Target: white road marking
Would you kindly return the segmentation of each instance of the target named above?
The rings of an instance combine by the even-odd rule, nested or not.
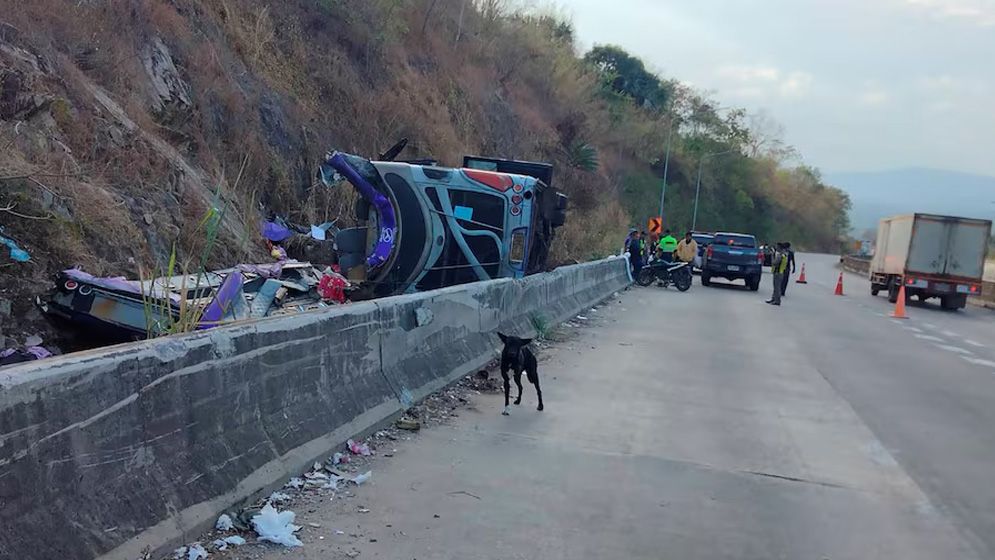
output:
[[[924,332],[922,330],[916,327],[909,326],[907,325],[903,325],[903,329],[913,332],[920,333]]]
[[[973,355],[973,353],[968,350],[961,348],[953,346],[941,344],[937,344],[936,346],[944,350],[968,356]]]
[[[930,329],[934,329],[934,330],[938,328],[936,325],[929,323],[924,323],[924,326]]]
[[[953,338],[961,338],[959,337],[961,336],[956,333],[951,331],[946,330],[941,333],[945,336]]]
[[[968,339],[963,340],[966,344],[981,348],[984,348],[985,346],[984,344]]]
[[[915,334],[914,336],[919,339],[931,341],[936,342],[944,342],[944,339],[935,336],[923,334]]]
[[[995,368],[995,361],[988,360],[971,357],[963,356],[963,359],[970,363],[977,365]]]

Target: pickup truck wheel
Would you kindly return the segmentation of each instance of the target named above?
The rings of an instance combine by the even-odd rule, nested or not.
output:
[[[709,274],[703,270],[701,274],[701,281],[702,285],[707,287],[711,285],[711,278],[710,274]]]
[[[758,277],[754,277],[748,280],[747,285],[750,290],[755,292],[760,290],[761,279]]]

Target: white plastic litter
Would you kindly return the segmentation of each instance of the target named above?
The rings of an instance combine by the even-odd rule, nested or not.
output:
[[[184,546],[178,548],[173,551],[173,560],[180,560],[185,559],[188,551],[188,547]]]
[[[285,486],[290,488],[299,489],[303,487],[305,483],[304,480],[298,477],[292,477]]]
[[[231,517],[227,514],[221,514],[217,520],[215,528],[220,531],[230,531],[234,528],[233,523]]]
[[[208,553],[203,547],[200,543],[194,543],[188,546],[187,556],[187,560],[202,560],[208,558]]]
[[[225,551],[230,546],[240,546],[246,544],[245,539],[239,536],[231,536],[224,539],[219,539],[212,542],[213,546],[219,551]]]
[[[317,462],[314,462],[312,470],[315,471],[320,471],[323,469],[323,465],[321,463]]]
[[[368,481],[372,478],[372,471],[367,471],[366,473],[360,474],[351,479],[356,485],[361,485]]]
[[[290,500],[292,498],[287,494],[282,492],[276,491],[269,496],[268,501],[275,503],[280,503],[285,502]]]
[[[334,465],[338,465],[341,463],[344,456],[341,452],[336,452],[332,457],[332,464]]]
[[[328,480],[321,488],[321,489],[337,491],[338,489],[338,483],[340,479],[335,477]]]
[[[268,502],[252,520],[253,528],[259,536],[259,540],[283,545],[287,547],[297,547],[303,544],[293,533],[302,527],[292,524],[296,516],[294,512],[289,510],[279,512]]]

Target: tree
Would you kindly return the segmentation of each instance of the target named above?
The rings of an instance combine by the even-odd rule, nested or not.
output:
[[[642,60],[633,56],[618,46],[610,45],[606,46],[595,46],[583,59],[593,66],[600,74],[613,91],[631,97],[638,106],[660,110],[666,107],[671,95],[669,84],[664,84],[659,77],[647,70]]]

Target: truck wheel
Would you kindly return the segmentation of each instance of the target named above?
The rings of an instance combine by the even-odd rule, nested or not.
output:
[[[952,311],[966,307],[966,296],[959,295],[941,296],[941,308],[945,310]]]
[[[878,296],[881,290],[881,285],[871,283],[871,295],[874,296]]]
[[[710,274],[709,274],[703,270],[701,274],[701,281],[702,285],[707,287],[711,285],[711,278]]]
[[[896,281],[890,280],[888,288],[888,302],[894,304],[898,301],[900,287]]]

